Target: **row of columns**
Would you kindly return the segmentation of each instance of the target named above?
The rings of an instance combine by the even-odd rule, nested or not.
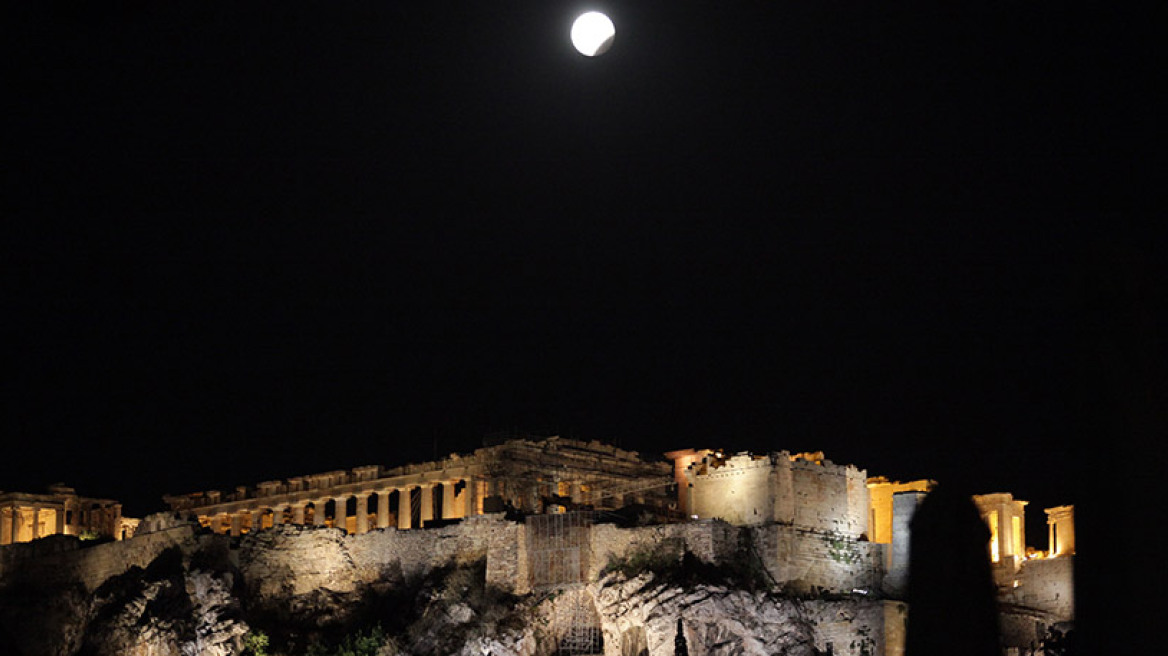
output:
[[[42,509],[38,506],[11,506],[0,510],[0,544],[14,544],[18,542],[33,540],[42,537],[40,513]],[[56,531],[45,531],[43,534],[64,533],[64,513],[56,510]],[[21,530],[22,526],[29,528],[27,539],[22,539]]]
[[[324,506],[330,501],[335,502],[334,527],[347,529],[347,504],[350,497],[356,497],[356,507],[354,533],[366,533],[370,528],[369,498],[377,494],[377,511],[372,523],[377,529],[390,528],[390,495],[395,491],[399,493],[396,528],[403,530],[412,528],[412,490],[420,489],[419,519],[422,523],[435,519],[433,498],[435,486],[442,485],[443,493],[441,519],[455,519],[473,515],[476,511],[472,483],[468,480],[461,494],[456,493],[456,480],[403,487],[388,488],[353,494],[349,493],[334,497],[326,496],[313,500],[306,500],[291,504],[275,504],[232,513],[220,513],[210,516],[211,528],[217,532],[226,532],[236,536],[243,534],[245,518],[249,521],[249,531],[253,532],[264,528],[264,518],[271,512],[271,527],[282,525],[286,511],[291,510],[291,524],[305,526],[308,504],[313,506],[312,526],[322,527],[328,525]]]
[[[12,544],[29,541],[50,535],[70,533],[75,533],[84,528],[88,527],[88,523],[81,521],[83,512],[103,513],[96,518],[100,528],[99,532],[104,534],[112,531],[112,517],[121,516],[115,511],[108,512],[104,509],[91,511],[84,511],[68,505],[58,506],[39,504],[15,504],[0,509],[0,545]],[[65,520],[71,511],[73,515],[73,521],[68,527]],[[47,520],[47,514],[52,516],[51,525],[41,526]]]

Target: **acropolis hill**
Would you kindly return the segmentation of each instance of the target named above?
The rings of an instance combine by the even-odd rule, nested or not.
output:
[[[389,633],[384,654],[671,654],[682,637],[690,654],[798,654],[897,655],[904,651],[909,544],[913,513],[934,487],[933,481],[896,482],[827,459],[823,453],[732,453],[709,449],[680,449],[657,460],[601,443],[554,438],[510,441],[437,461],[393,467],[368,466],[165,497],[170,510],[137,521],[121,517],[116,501],[81,498],[70,488],[55,485],[48,494],[0,493],[0,644],[4,653],[25,656],[88,654],[244,654],[249,634],[271,637],[271,653],[299,654],[375,624]],[[1047,508],[1051,550],[1041,553],[1025,545],[1025,502],[998,491],[973,497],[990,535],[987,551],[999,592],[1003,653],[1026,654],[1074,620],[1072,569],[1074,549],[1073,507]]]

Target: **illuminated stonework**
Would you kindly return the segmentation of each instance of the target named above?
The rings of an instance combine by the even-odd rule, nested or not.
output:
[[[930,480],[895,482],[852,465],[836,465],[821,452],[728,453],[717,449],[681,449],[665,454],[673,463],[654,462],[610,445],[551,437],[537,440],[512,440],[436,461],[389,468],[375,465],[264,482],[227,491],[214,490],[164,497],[171,510],[138,521],[121,517],[117,502],[78,497],[71,489],[54,485],[46,495],[0,493],[0,544],[30,541],[53,534],[135,537],[127,542],[86,548],[76,540],[52,540],[0,549],[0,579],[26,568],[44,552],[76,550],[77,572],[97,587],[116,566],[145,565],[182,535],[196,536],[200,527],[235,537],[277,528],[242,539],[214,538],[234,549],[279,542],[300,552],[273,551],[309,573],[289,575],[295,584],[312,590],[321,585],[318,555],[301,558],[315,543],[346,544],[371,563],[361,571],[381,572],[383,553],[405,564],[487,556],[486,576],[490,585],[522,595],[531,590],[532,566],[527,526],[514,517],[582,510],[610,511],[631,505],[645,506],[623,516],[655,517],[658,522],[630,529],[602,523],[590,528],[587,582],[596,583],[605,564],[635,554],[688,553],[713,564],[738,563],[746,545],[776,591],[804,598],[832,597],[883,604],[880,616],[862,626],[872,630],[877,651],[854,650],[840,653],[902,653],[912,521],[936,483]],[[1025,547],[1025,503],[1004,492],[973,497],[993,537],[987,547],[1002,603],[1002,645],[1021,650],[1041,639],[1046,627],[1074,619],[1074,513],[1071,505],[1047,509],[1050,555]],[[850,622],[840,622],[839,644],[859,644]],[[343,529],[341,533],[280,525]]]
[[[119,540],[133,535],[134,522],[121,517],[121,505],[114,500],[79,497],[73,489],[61,484],[49,486],[47,493],[41,494],[14,492],[0,492],[0,545],[4,545],[27,542],[51,535],[71,535],[89,538],[107,537]]]
[[[904,483],[891,481],[885,477],[874,477],[867,480],[870,501],[869,524],[869,539],[877,543],[887,545],[884,552],[884,586],[886,593],[897,598],[903,597],[907,589],[908,573],[910,560],[911,522],[919,505],[936,484],[933,480],[920,480]]]
[[[1028,502],[1014,499],[1013,495],[1008,493],[994,493],[982,495],[974,495],[973,499],[990,531],[991,537],[988,548],[995,578],[1000,586],[1011,586],[1018,569],[1026,556],[1024,527],[1025,507]]]
[[[825,459],[822,452],[793,454],[783,451],[762,455],[746,453],[730,454],[712,450],[697,452],[670,452],[689,462],[684,469],[686,484],[679,488],[679,507],[685,508],[691,517],[721,519],[735,525],[759,525],[777,522],[819,531],[831,532],[856,539],[869,534],[869,498],[865,471],[850,465],[837,465]]]
[[[163,498],[174,512],[193,518],[217,533],[240,535],[285,524],[335,527],[357,534],[389,527],[405,530],[441,520],[452,520],[510,508],[529,513],[555,512],[577,507],[612,510],[631,502],[665,506],[672,502],[667,464],[641,461],[639,454],[603,444],[552,437],[537,441],[515,440],[483,448],[465,456],[454,454],[443,460],[391,468],[368,466],[259,483],[253,487],[240,486],[230,493],[213,490]]]
[[[1069,505],[1045,509],[1049,530],[1048,544],[1050,557],[1066,556],[1075,554],[1074,507]]]

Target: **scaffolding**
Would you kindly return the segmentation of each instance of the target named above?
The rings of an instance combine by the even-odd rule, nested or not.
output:
[[[583,512],[532,515],[526,519],[527,547],[529,578],[532,591],[551,601],[553,638],[556,656],[594,654],[602,652],[602,641],[598,615],[586,587],[590,553],[591,513]]]

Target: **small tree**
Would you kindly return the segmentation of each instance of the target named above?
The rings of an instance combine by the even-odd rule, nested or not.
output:
[[[682,619],[679,617],[677,621],[677,631],[675,639],[675,651],[674,656],[689,656],[688,648],[688,644],[684,634]]]

